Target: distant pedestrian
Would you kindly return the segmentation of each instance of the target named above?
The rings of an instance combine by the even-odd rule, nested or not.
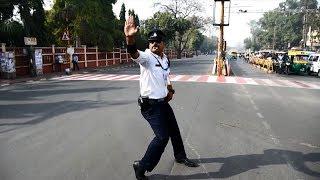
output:
[[[76,69],[79,70],[78,60],[78,56],[77,55],[73,55],[72,61],[73,65],[73,68],[74,72]]]
[[[64,62],[63,57],[61,55],[57,55],[59,56],[56,56],[55,62],[56,68],[56,72],[61,72],[62,70],[62,65]]]
[[[169,78],[170,68],[170,63],[167,57],[164,53],[164,41],[165,35],[161,30],[155,29],[148,34],[149,49],[142,51],[137,50],[135,42],[135,35],[137,34],[138,30],[134,23],[134,19],[131,15],[125,23],[124,31],[126,36],[127,49],[134,61],[140,65],[140,91],[139,104],[141,108],[141,113],[150,125],[155,135],[155,136],[149,145],[144,157],[139,161],[134,162],[133,166],[135,173],[137,179],[142,180],[148,179],[145,175],[146,171],[151,172],[158,163],[170,138],[171,140],[174,152],[174,155],[176,162],[183,164],[189,167],[195,167],[199,166],[197,163],[187,158],[180,132],[174,113],[169,103],[175,92]]]

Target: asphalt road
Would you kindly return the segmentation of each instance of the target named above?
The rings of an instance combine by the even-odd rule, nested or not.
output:
[[[125,180],[135,179],[131,165],[134,160],[140,159],[153,136],[151,129],[140,114],[136,101],[138,94],[138,81],[70,81],[50,80],[10,85],[0,89],[0,180],[7,180],[103,180]],[[160,162],[154,171],[147,174],[153,179],[278,179],[320,179],[320,100],[320,90],[289,87],[279,87],[252,85],[191,82],[175,82],[176,95],[171,103],[178,121],[188,156],[200,162],[201,166],[197,168],[188,168],[174,162],[171,144],[169,143]],[[175,74],[204,75],[210,73],[213,56],[200,56],[192,59],[172,62],[171,72]],[[236,76],[275,79],[297,79],[304,81],[319,83],[319,78],[298,76],[281,76],[265,73],[239,60],[231,63]],[[132,67],[124,66],[102,69],[95,73],[105,74],[139,74],[138,65]]]

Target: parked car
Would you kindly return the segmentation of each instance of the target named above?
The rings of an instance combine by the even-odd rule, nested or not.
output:
[[[320,77],[320,54],[311,54],[308,59],[308,60],[310,64],[310,71],[309,69],[310,74],[317,73],[317,76]]]

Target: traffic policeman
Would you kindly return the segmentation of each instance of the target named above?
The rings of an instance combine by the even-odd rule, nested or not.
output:
[[[135,35],[137,34],[138,30],[134,23],[134,19],[131,15],[125,23],[124,32],[126,36],[127,50],[130,54],[133,60],[139,64],[140,68],[140,95],[138,102],[141,108],[141,113],[150,125],[155,135],[153,139],[150,143],[142,159],[133,163],[133,166],[135,173],[137,179],[148,179],[145,175],[146,171],[151,172],[158,163],[165,148],[170,138],[171,140],[174,152],[174,155],[176,162],[183,164],[189,167],[195,167],[199,166],[197,163],[187,158],[180,132],[174,113],[168,102],[171,100],[175,92],[169,79],[170,67],[170,63],[167,57],[164,53],[164,47],[165,49],[164,41],[165,35],[161,30],[155,29],[151,31],[148,35],[149,48],[144,51],[137,50],[135,43]]]

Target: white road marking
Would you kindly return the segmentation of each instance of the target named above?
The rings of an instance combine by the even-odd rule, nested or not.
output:
[[[217,76],[209,76],[207,80],[208,83],[217,82]]]
[[[171,78],[171,81],[177,81],[181,78],[185,76],[183,75],[179,75],[175,76],[172,80]]]
[[[257,85],[259,84],[256,82],[251,78],[242,78],[247,82],[244,84]]]
[[[197,75],[193,76],[191,76],[193,77],[187,80],[187,81],[191,81],[194,82],[198,80],[201,76]]]
[[[276,80],[268,79],[256,79],[252,78],[232,77],[223,77],[219,80],[217,76],[199,75],[170,75],[171,81],[175,81],[198,82],[203,82],[203,79],[207,79],[205,82],[209,83],[225,83],[234,84],[253,85],[266,86],[289,87],[297,88],[314,89],[320,89],[320,85],[315,82],[296,81],[296,83],[291,80],[286,80],[274,79]],[[50,79],[53,80],[112,80],[116,81],[135,80],[139,80],[141,76],[137,75],[115,74],[99,74],[88,73],[84,74],[77,74],[68,76],[56,77]],[[242,80],[237,82],[237,78]],[[5,86],[8,84],[3,84],[0,86]],[[248,94],[247,90],[244,92]],[[303,83],[300,86],[299,83]],[[255,108],[256,110],[259,108]]]
[[[320,148],[320,147],[307,143],[298,143],[301,145],[313,148]]]
[[[257,114],[259,118],[263,119],[264,117],[261,113],[257,112],[259,113],[255,113]]]
[[[230,83],[235,84],[236,83],[236,79],[233,77],[225,77],[226,82],[225,80],[226,83]]]
[[[262,122],[266,129],[270,130],[271,128],[271,127],[266,121],[262,121]]]

